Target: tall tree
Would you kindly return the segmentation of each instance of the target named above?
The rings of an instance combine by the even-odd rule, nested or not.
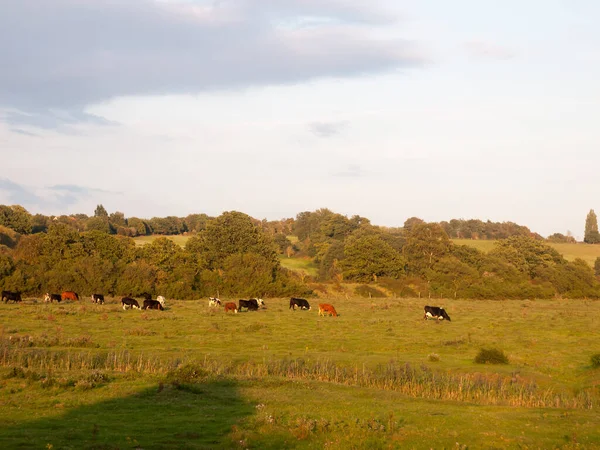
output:
[[[598,230],[598,226],[597,217],[593,209],[591,209],[587,216],[586,220],[584,236],[584,242],[593,244],[600,243],[600,234]]]
[[[98,204],[94,212],[94,216],[96,217],[100,217],[107,218],[108,220],[108,216],[109,216],[107,211],[102,204]]]

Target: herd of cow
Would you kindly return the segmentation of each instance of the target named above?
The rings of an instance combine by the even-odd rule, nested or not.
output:
[[[144,298],[142,308],[136,299],[130,296],[123,297],[120,302],[123,309],[140,309],[145,310],[149,309],[164,310],[165,300],[164,296],[158,296],[156,300],[152,299],[150,294],[144,293],[139,296]],[[267,308],[262,298],[253,298],[248,300],[242,299],[239,300],[237,305],[233,302],[225,302],[223,311],[236,313],[239,311],[258,311],[259,307]],[[443,308],[430,306],[424,306],[424,319],[446,320],[451,321],[450,317]],[[79,300],[79,295],[73,291],[65,291],[60,294],[56,294],[46,293],[43,300],[48,303],[59,302],[66,300]],[[311,310],[311,307],[307,299],[292,297],[289,304],[289,309]],[[21,293],[11,291],[3,290],[0,299],[6,303],[10,301],[17,303],[22,301]],[[324,303],[319,305],[319,316],[330,316],[337,317],[338,315],[333,305]],[[208,307],[217,307],[222,306],[221,299],[214,297],[209,297]],[[104,298],[103,294],[92,294],[91,297],[92,302],[98,304],[104,304]]]

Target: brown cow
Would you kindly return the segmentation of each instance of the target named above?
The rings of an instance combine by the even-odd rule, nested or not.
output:
[[[338,315],[335,309],[332,305],[328,304],[319,304],[319,316],[331,315],[335,317]]]
[[[235,313],[239,312],[236,304],[232,302],[227,302],[229,303],[225,303],[224,308],[225,308],[225,312],[232,311]]]
[[[79,300],[79,297],[77,293],[73,291],[65,291],[61,293],[61,297],[63,301],[68,299],[74,301]]]

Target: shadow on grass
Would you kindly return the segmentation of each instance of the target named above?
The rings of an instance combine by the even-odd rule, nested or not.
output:
[[[9,449],[33,448],[44,449],[212,449],[236,447],[229,436],[233,426],[254,412],[254,408],[240,397],[236,383],[231,381],[211,381],[203,383],[176,387],[160,385],[128,397],[113,399],[73,409],[63,415],[38,420],[11,427],[0,427],[0,448]]]

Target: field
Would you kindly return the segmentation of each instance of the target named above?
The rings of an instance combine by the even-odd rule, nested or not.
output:
[[[580,258],[584,260],[593,268],[596,258],[600,257],[600,245],[596,245],[581,243],[549,243],[547,244],[556,249],[563,257],[569,261],[572,261],[577,258]],[[453,239],[454,244],[472,246],[483,252],[488,252],[493,249],[495,241],[493,240],[481,240],[459,239]]]
[[[351,299],[330,298],[340,316],[320,318],[316,311],[290,311],[287,299],[265,299],[266,310],[225,315],[222,308],[210,309],[205,301],[167,301],[167,311],[123,311],[113,298],[105,306],[88,303],[44,304],[29,298],[21,304],[0,304],[0,448],[91,449],[143,448],[158,449],[253,448],[257,449],[488,448],[600,448],[600,369],[591,366],[591,356],[600,352],[599,301],[444,301],[452,322],[423,321],[423,299]],[[482,348],[497,348],[507,355],[509,364],[475,364],[474,358]]]
[[[156,239],[160,237],[165,237],[171,240],[182,247],[184,247],[186,243],[190,236],[184,235],[170,235],[166,236],[154,235],[148,236],[138,236],[133,238],[135,242],[136,246],[142,246],[152,242]]]

